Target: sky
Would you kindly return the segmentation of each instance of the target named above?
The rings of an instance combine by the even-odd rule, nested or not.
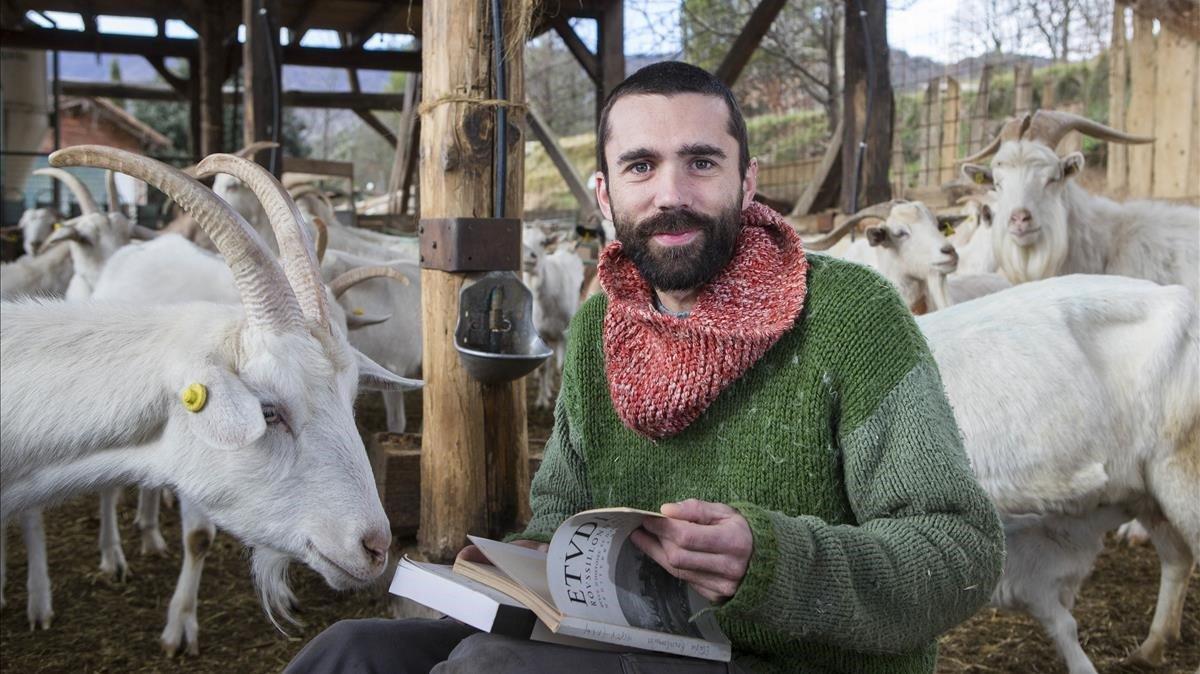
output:
[[[915,0],[904,9],[889,10],[888,21],[889,43],[893,49],[902,49],[910,54],[943,60],[953,47],[946,42],[952,37],[952,18],[960,0]],[[632,54],[673,52],[679,50],[678,19],[679,0],[639,0],[627,4],[625,16],[626,52]],[[136,35],[156,35],[156,27],[151,19],[101,16],[97,18],[100,32]],[[333,31],[313,31],[307,34],[301,45],[317,47],[336,47],[337,39]],[[83,22],[78,14],[58,12],[45,12],[62,29],[83,30]],[[367,49],[390,48],[406,48],[408,36],[377,36],[366,45]],[[595,22],[587,20],[573,20],[573,25],[583,41],[594,49],[596,38]],[[166,25],[166,36],[177,38],[196,38],[196,33],[182,21],[169,20]],[[46,26],[37,16],[30,15],[32,20]]]

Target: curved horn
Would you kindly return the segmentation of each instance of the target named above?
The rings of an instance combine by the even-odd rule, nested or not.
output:
[[[60,168],[49,167],[36,169],[33,173],[37,175],[43,175],[60,180],[68,187],[79,204],[83,215],[99,212],[99,209],[89,189],[74,175]]]
[[[376,265],[356,268],[340,274],[329,283],[329,288],[335,297],[339,297],[355,285],[374,278],[389,278],[400,282],[405,285],[412,284],[407,276],[395,268],[384,265]]]
[[[95,145],[79,145],[60,150],[50,155],[50,163],[55,166],[92,166],[111,169],[139,178],[163,192],[174,201],[204,229],[231,269],[250,326],[276,330],[290,330],[299,326],[300,312],[283,272],[261,238],[238,213],[208,189],[177,169],[156,160],[112,147]]]
[[[1020,117],[1007,120],[997,135],[987,146],[976,153],[957,161],[960,163],[970,163],[982,160],[996,153],[1004,142],[1020,140],[1021,136],[1029,126],[1031,122],[1031,117],[1028,113]]]
[[[893,200],[887,202],[883,202],[866,207],[845,220],[823,237],[811,241],[807,241],[802,244],[806,250],[827,250],[833,246],[860,222],[870,218],[882,220],[886,220],[892,208],[901,201]]]
[[[1133,136],[1081,116],[1066,112],[1047,110],[1039,110],[1034,114],[1026,136],[1029,140],[1042,143],[1054,150],[1065,135],[1074,130],[1101,140],[1127,144],[1141,144],[1154,142],[1154,137]]]
[[[299,185],[289,189],[292,198],[298,201],[303,197],[311,194],[316,196],[326,207],[331,213],[335,210],[332,202],[322,189],[318,186],[312,183],[300,183]]]
[[[243,159],[250,159],[260,151],[280,147],[279,143],[272,141],[256,141],[234,152],[233,155]]]
[[[318,265],[323,262],[328,243],[328,227],[323,218],[315,215],[312,220],[313,227],[316,231],[316,254]]]
[[[226,173],[240,180],[250,188],[263,206],[276,238],[284,271],[305,317],[327,327],[329,323],[323,283],[315,257],[314,249],[301,215],[284,187],[269,171],[248,159],[228,154],[213,154],[203,159],[196,168],[200,176],[206,177],[219,173]]]
[[[353,311],[346,314],[346,319],[347,329],[351,330],[355,330],[385,322],[391,319],[392,313],[376,315],[375,314],[357,313]]]
[[[111,171],[106,171],[106,179],[105,183],[108,209],[109,213],[117,213],[121,211],[121,205],[119,195],[117,189],[115,177],[115,172]]]

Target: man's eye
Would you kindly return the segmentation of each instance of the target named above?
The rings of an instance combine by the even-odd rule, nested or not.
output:
[[[695,168],[699,170],[708,170],[714,168],[715,164],[711,160],[705,159],[697,159],[694,163]]]
[[[649,162],[637,162],[629,166],[629,170],[634,173],[639,174],[643,174],[648,172],[651,168]]]

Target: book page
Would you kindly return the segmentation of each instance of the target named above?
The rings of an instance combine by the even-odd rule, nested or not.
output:
[[[487,559],[507,576],[545,600],[550,605],[554,604],[546,576],[546,565],[547,553],[542,551],[480,537],[468,535],[468,539],[477,546]]]
[[[563,614],[594,621],[716,641],[727,641],[709,612],[694,621],[690,618],[711,604],[685,582],[674,577],[627,539],[646,517],[663,517],[659,513],[623,508],[613,508],[582,512],[570,518],[555,531],[546,560],[549,590],[556,606]]]

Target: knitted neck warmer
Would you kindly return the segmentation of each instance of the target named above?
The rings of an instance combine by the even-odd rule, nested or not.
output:
[[[698,418],[726,387],[748,370],[795,322],[805,298],[807,264],[798,234],[777,213],[756,202],[742,211],[742,227],[731,262],[701,289],[689,317],[682,320],[655,310],[653,291],[615,241],[602,252],[598,273],[610,303],[603,323],[603,342],[610,395],[620,419],[629,429],[658,440],[678,434]]]

